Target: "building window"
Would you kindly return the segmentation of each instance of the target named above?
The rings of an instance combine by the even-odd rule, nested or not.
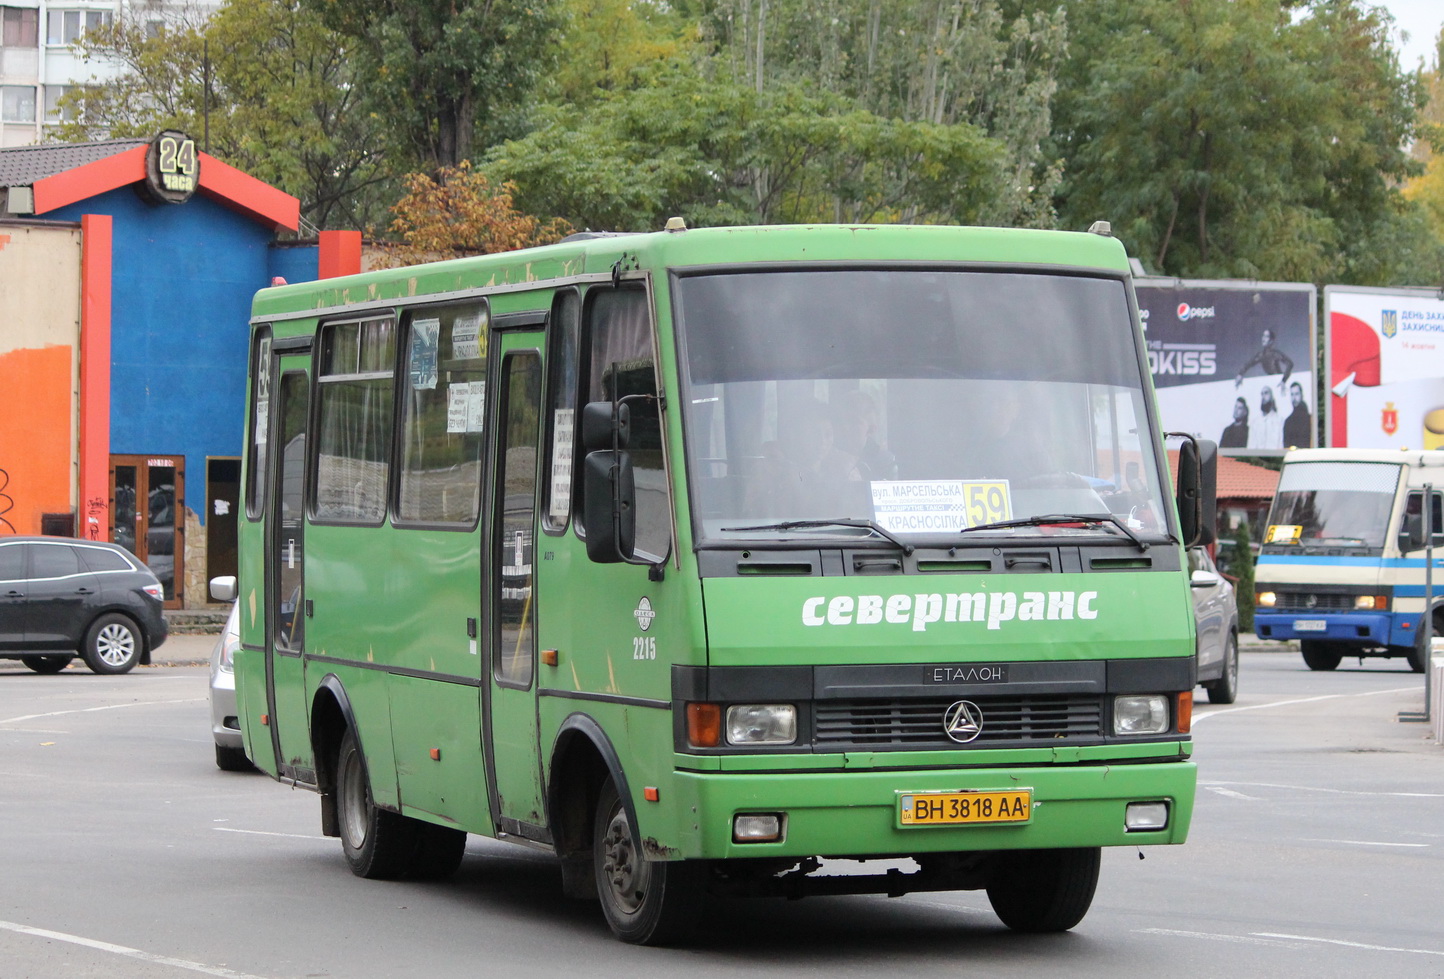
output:
[[[33,123],[36,119],[36,91],[34,86],[0,86],[0,122]]]
[[[85,10],[52,10],[48,12],[47,27],[47,45],[68,45],[77,41],[87,32],[110,26],[113,22],[113,13],[109,11]]]
[[[72,105],[67,105],[62,109],[58,104],[60,99],[74,90],[77,86],[57,85],[44,85],[45,97],[45,122],[74,121],[78,115],[76,107]]]
[[[6,7],[0,7],[0,46],[34,48],[38,46],[38,10],[31,8]]]

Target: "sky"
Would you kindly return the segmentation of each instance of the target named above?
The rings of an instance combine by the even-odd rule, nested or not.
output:
[[[1372,0],[1379,6],[1384,7],[1395,20],[1394,37],[1395,45],[1400,53],[1400,66],[1405,70],[1413,70],[1422,59],[1426,68],[1433,68],[1435,59],[1434,43],[1444,22],[1444,0]],[[1401,43],[1399,36],[1401,31],[1411,35],[1407,43]]]

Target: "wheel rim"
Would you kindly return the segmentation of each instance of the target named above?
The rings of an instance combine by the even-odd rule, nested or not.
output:
[[[1227,672],[1227,680],[1229,688],[1232,689],[1236,686],[1239,666],[1238,659],[1237,647],[1235,643],[1231,641],[1228,648],[1225,668]]]
[[[366,805],[366,791],[358,752],[354,750],[347,754],[342,768],[340,797],[342,824],[346,844],[353,849],[360,849],[365,845],[367,834]]]
[[[623,809],[619,808],[613,814],[603,835],[601,870],[611,901],[617,910],[629,915],[637,912],[644,902],[650,874],[647,863],[637,854],[629,822]]]
[[[117,667],[125,665],[135,655],[136,639],[131,630],[118,623],[110,623],[103,627],[97,636],[96,647],[98,658],[108,666]]]

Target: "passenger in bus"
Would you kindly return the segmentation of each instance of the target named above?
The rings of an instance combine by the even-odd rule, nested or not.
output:
[[[897,478],[898,468],[896,457],[884,447],[881,437],[881,415],[875,400],[866,391],[856,390],[843,397],[834,421],[835,444],[839,451],[849,454],[855,459],[859,479],[866,480],[892,480]]]

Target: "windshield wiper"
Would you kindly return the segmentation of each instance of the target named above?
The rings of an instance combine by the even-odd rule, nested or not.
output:
[[[961,533],[1013,528],[1045,526],[1060,524],[1082,524],[1094,527],[1113,525],[1142,551],[1147,551],[1151,545],[1142,539],[1122,521],[1112,514],[1044,514],[1023,518],[976,525],[961,529]]]
[[[813,529],[834,526],[863,528],[901,548],[905,555],[911,555],[915,549],[913,545],[904,543],[874,520],[863,518],[838,518],[836,519],[812,519],[784,521],[770,524],[720,528],[725,532],[770,531],[784,531],[798,529]]]

